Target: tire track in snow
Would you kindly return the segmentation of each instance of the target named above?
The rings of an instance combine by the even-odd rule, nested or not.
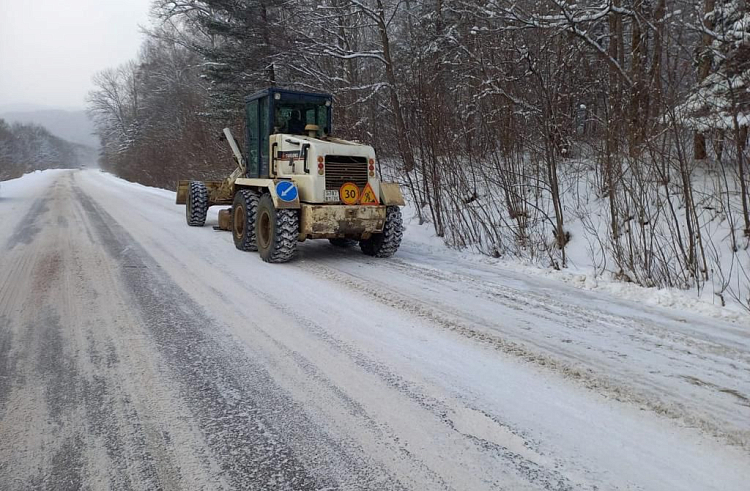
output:
[[[588,325],[596,324],[609,327],[621,328],[628,331],[645,332],[657,338],[698,348],[707,353],[738,359],[750,363],[750,354],[744,351],[710,341],[687,336],[677,332],[651,327],[646,323],[603,312],[595,308],[584,308],[578,305],[558,301],[554,297],[538,294],[530,290],[521,292],[510,287],[495,283],[484,284],[478,288],[475,278],[455,272],[443,272],[407,263],[397,258],[385,267],[392,268],[410,275],[418,274],[443,282],[449,279],[459,281],[462,286],[473,291],[476,295],[495,301],[499,301],[506,307],[522,311],[532,310],[541,317],[556,323],[563,323],[567,326],[585,330]],[[678,354],[685,354],[687,350],[675,350]],[[674,349],[671,345],[669,349]]]
[[[659,415],[681,423],[689,427],[697,427],[710,434],[750,452],[747,432],[727,431],[710,419],[690,413],[679,407],[662,401],[602,375],[603,371],[595,373],[593,369],[576,366],[533,348],[524,343],[513,341],[482,329],[484,322],[471,322],[440,306],[416,298],[403,292],[393,293],[388,285],[374,278],[362,279],[348,272],[316,262],[315,264],[301,263],[301,267],[318,277],[323,277],[339,285],[343,284],[371,299],[375,299],[383,304],[427,320],[437,326],[542,368],[562,375],[581,384],[588,389],[622,402],[637,405],[650,410]],[[504,306],[510,308],[519,308],[513,304]]]
[[[78,188],[74,188],[102,244],[122,266],[122,276],[160,352],[166,357],[183,396],[196,418],[209,446],[232,484],[240,488],[308,490],[313,489],[339,489],[337,483],[328,476],[314,475],[307,468],[331,467],[335,461],[354,475],[366,476],[368,472],[344,454],[337,444],[323,435],[307,417],[303,408],[277,386],[265,369],[249,359],[240,346],[175,284],[159,273],[159,265],[103,210]],[[382,489],[401,489],[397,482],[379,482],[376,487]],[[369,488],[363,479],[363,487]]]
[[[462,416],[444,402],[426,394],[422,387],[393,372],[388,366],[373,359],[354,346],[333,335],[324,327],[296,309],[282,302],[275,296],[257,287],[246,278],[227,270],[223,274],[235,284],[241,285],[243,290],[264,301],[337,352],[345,355],[361,369],[378,377],[384,384],[432,414],[451,430],[473,442],[478,447],[497,456],[501,462],[514,468],[519,477],[546,490],[564,491],[575,489],[584,489],[581,484],[573,484],[556,469],[560,464],[545,457],[538,444],[531,441],[519,431],[486,412],[467,406],[467,410],[491,420],[502,431],[510,435],[515,445],[506,445],[481,438],[461,430],[460,425],[455,421]],[[446,489],[451,489],[436,473],[428,468],[409,451],[398,443],[398,438],[386,425],[371,418],[366,413],[362,413],[365,425],[377,431],[384,431],[398,446],[404,457],[412,461],[413,465],[432,476],[434,482],[439,483]],[[258,331],[299,363],[301,368],[308,371],[314,378],[319,378],[324,386],[335,387],[334,383],[318,371],[311,360],[288,348],[255,325]],[[189,266],[167,248],[156,242],[155,246],[176,262]],[[336,388],[333,392],[341,395],[345,404],[351,405],[354,411],[361,411],[357,404]],[[225,302],[231,302],[222,294],[214,289],[214,293]]]
[[[29,245],[39,233],[42,230],[39,222],[49,209],[47,205],[49,200],[49,196],[44,196],[35,200],[25,215],[20,220],[7,240],[5,246],[6,250],[10,251],[20,244]]]

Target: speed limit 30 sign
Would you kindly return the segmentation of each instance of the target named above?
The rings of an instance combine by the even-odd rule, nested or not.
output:
[[[360,190],[358,186],[354,183],[350,182],[345,182],[340,188],[340,198],[343,203],[348,205],[357,204],[359,200],[360,196]]]

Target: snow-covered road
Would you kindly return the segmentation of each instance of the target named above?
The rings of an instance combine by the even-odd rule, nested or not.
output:
[[[653,308],[440,252],[429,252],[407,232],[401,251],[391,260],[378,260],[319,241],[302,243],[298,260],[280,266],[263,263],[256,254],[236,251],[229,233],[185,226],[184,208],[174,205],[174,194],[128,183],[97,171],[47,171],[4,183],[0,193],[0,489],[457,489],[564,489],[746,490],[750,481],[750,324],[728,323],[683,312]]]

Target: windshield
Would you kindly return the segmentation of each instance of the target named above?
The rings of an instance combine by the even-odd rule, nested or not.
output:
[[[323,103],[294,102],[278,101],[275,104],[274,127],[274,133],[284,133],[302,135],[306,134],[304,130],[305,126],[309,124],[313,124],[318,126],[318,130],[316,136],[319,138],[329,133],[330,130],[328,122],[328,107]]]

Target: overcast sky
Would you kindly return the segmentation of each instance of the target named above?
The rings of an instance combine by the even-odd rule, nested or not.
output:
[[[91,89],[91,75],[102,69],[120,64],[136,56],[142,39],[138,25],[148,25],[148,11],[152,0],[0,0],[0,105],[21,103],[70,108],[85,108],[85,94]]]

